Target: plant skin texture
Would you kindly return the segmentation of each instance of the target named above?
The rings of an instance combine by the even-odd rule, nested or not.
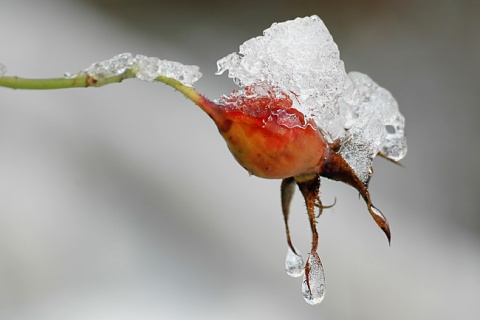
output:
[[[96,63],[76,74],[69,74],[62,78],[44,79],[32,79],[4,76],[5,68],[0,65],[0,86],[18,89],[55,89],[85,87],[98,87],[132,78],[162,82],[176,89],[200,107],[214,122],[236,161],[252,175],[268,179],[281,179],[281,202],[286,230],[288,252],[285,266],[288,274],[295,277],[303,275],[302,292],[307,303],[316,304],[322,301],[325,293],[325,278],[321,261],[318,253],[318,235],[316,227],[316,220],[324,208],[319,197],[320,177],[343,182],[355,188],[364,200],[368,211],[390,241],[391,237],[389,224],[383,215],[372,203],[368,188],[368,183],[373,172],[371,162],[375,156],[379,155],[395,163],[406,155],[406,142],[403,132],[404,121],[391,94],[377,85],[367,76],[357,73],[346,74],[337,49],[324,25],[318,17],[314,16],[272,25],[262,36],[248,41],[240,47],[240,55],[232,54],[219,61],[219,72],[230,70],[230,75],[242,88],[213,101],[203,96],[193,88],[193,83],[201,77],[197,66],[185,66],[178,63],[139,55],[121,54],[111,59]],[[316,41],[329,43],[328,54],[321,55],[315,52],[314,60],[321,56],[330,60],[318,61],[319,68],[331,68],[327,70],[302,69],[310,57],[305,57],[286,74],[281,73],[290,66],[289,61],[270,60],[270,53],[250,62],[252,47],[261,51],[252,54],[261,56],[264,52],[277,52],[281,55],[288,55],[281,46],[288,41],[288,31],[293,39],[305,47]],[[306,263],[292,242],[288,222],[290,205],[296,186],[304,197],[312,235],[312,243]],[[323,87],[316,92],[302,92],[303,88],[318,80],[314,87]],[[312,33],[305,44],[298,33]],[[300,56],[310,49],[292,52],[294,57]],[[394,126],[395,133],[387,133],[386,126]],[[303,83],[299,79],[308,78],[310,72],[313,78]],[[314,43],[313,48],[317,51],[319,44]],[[280,73],[270,72],[276,68]]]

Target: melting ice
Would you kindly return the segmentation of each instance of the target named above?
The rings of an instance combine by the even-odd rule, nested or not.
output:
[[[295,108],[304,113],[306,117],[313,118],[328,140],[340,139],[342,143],[341,153],[361,180],[365,182],[369,180],[373,158],[380,152],[388,158],[397,161],[405,156],[407,149],[404,133],[404,117],[399,113],[396,101],[388,91],[380,87],[367,76],[357,72],[346,73],[343,62],[340,58],[338,48],[321,19],[317,15],[279,23],[275,23],[260,36],[249,40],[240,46],[239,53],[232,53],[217,62],[218,75],[228,70],[228,76],[242,87],[261,82],[265,82],[279,88],[290,96]]]
[[[285,269],[288,275],[292,277],[299,277],[303,275],[304,271],[304,262],[301,254],[299,250],[295,249],[297,253],[293,252],[291,248],[289,246],[285,262]]]
[[[312,305],[320,303],[323,300],[325,292],[325,278],[323,266],[319,257],[317,253],[315,252],[310,254],[308,261],[309,272],[304,274],[302,285],[302,293],[304,298],[306,302]]]
[[[192,86],[202,75],[199,71],[199,67],[192,65],[184,65],[180,63],[161,59],[154,57],[149,57],[141,55],[134,56],[130,53],[125,53],[114,56],[110,59],[94,63],[90,66],[77,74],[87,74],[98,79],[106,78],[120,75],[129,70],[133,71],[136,77],[141,80],[150,81],[154,81],[157,77],[162,76],[175,79],[187,86]],[[68,73],[67,77],[74,77],[77,75],[69,75]]]

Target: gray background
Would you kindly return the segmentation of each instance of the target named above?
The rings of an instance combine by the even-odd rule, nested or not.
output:
[[[217,59],[237,50],[241,42],[258,35],[272,23],[313,14],[319,15],[332,33],[348,71],[356,70],[366,73],[394,94],[406,119],[409,150],[402,169],[380,159],[375,161],[375,174],[370,187],[374,202],[389,217],[393,238],[390,248],[354,190],[337,182],[323,181],[322,198],[327,205],[337,198],[337,205],[319,219],[320,251],[327,275],[327,295],[321,306],[307,306],[300,293],[301,280],[288,278],[282,270],[286,246],[280,207],[279,182],[251,177],[234,161],[212,122],[197,107],[167,86],[131,80],[99,89],[32,92],[0,89],[0,319],[453,319],[473,319],[480,311],[480,224],[478,187],[480,150],[478,141],[480,52],[480,2],[472,1],[218,1],[59,1],[4,1],[0,2],[0,61],[7,66],[10,75],[49,77],[75,71],[122,52],[134,52],[199,65],[204,76],[195,87],[212,99],[235,88],[227,76],[214,76]],[[295,243],[305,253],[309,248],[310,232],[301,197],[297,194],[292,207],[292,231]]]

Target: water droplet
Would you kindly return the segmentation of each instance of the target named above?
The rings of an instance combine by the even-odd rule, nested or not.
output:
[[[297,249],[294,250],[298,253],[296,254],[294,253],[290,247],[289,246],[285,262],[285,270],[289,276],[294,277],[299,277],[303,275],[304,271],[304,263],[303,258],[300,251]]]
[[[371,208],[371,212],[375,215],[379,217],[382,221],[386,221],[386,219],[384,215],[380,212],[380,210],[372,205]]]
[[[323,300],[325,292],[325,279],[324,270],[320,258],[316,252],[310,254],[310,256],[307,262],[306,272],[305,273],[302,284],[302,293],[304,298],[306,302],[312,305],[320,303]]]

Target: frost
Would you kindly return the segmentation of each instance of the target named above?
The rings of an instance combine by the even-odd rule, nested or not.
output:
[[[66,74],[65,77],[75,77],[82,74],[92,76],[97,79],[102,79],[120,75],[130,69],[138,79],[146,81],[152,81],[161,76],[175,79],[187,86],[192,86],[202,75],[199,71],[199,67],[191,65],[184,65],[180,63],[161,59],[154,57],[148,57],[141,55],[134,56],[130,53],[125,53],[114,56],[110,59],[94,63],[90,66],[77,74]]]
[[[380,152],[388,158],[397,161],[403,158],[407,151],[403,116],[399,113],[396,101],[388,91],[380,87],[367,76],[357,72],[346,73],[343,62],[340,58],[338,48],[321,19],[317,15],[279,23],[275,23],[260,36],[249,40],[240,46],[239,53],[233,53],[217,61],[218,75],[228,70],[228,75],[241,87],[259,83],[266,83],[288,94],[293,102],[293,107],[302,112],[308,118],[313,119],[329,141],[340,140],[342,147],[340,152],[361,180],[366,183],[370,179],[372,159]]]
[[[6,67],[2,64],[0,62],[0,77],[3,77],[6,73]]]

